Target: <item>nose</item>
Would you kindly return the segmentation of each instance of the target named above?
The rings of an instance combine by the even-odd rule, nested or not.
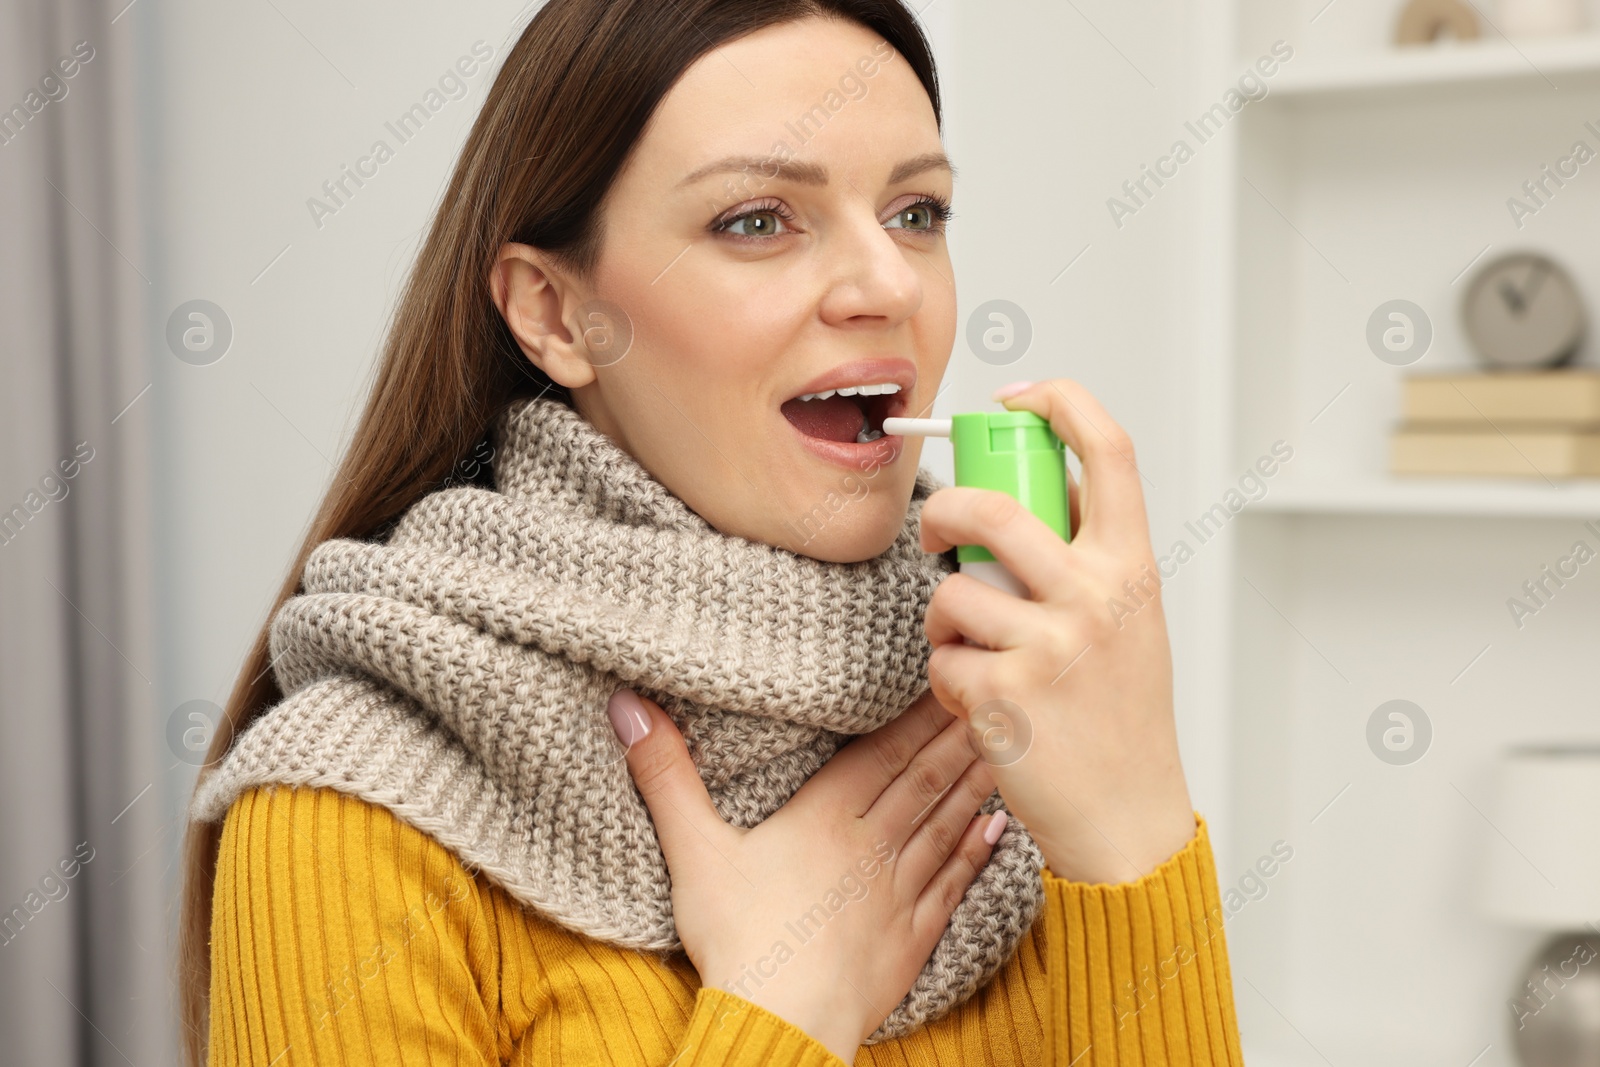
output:
[[[829,283],[822,302],[821,314],[830,325],[848,326],[891,327],[909,319],[923,305],[923,278],[911,260],[921,253],[900,244],[867,210],[831,235],[827,250],[830,260]]]

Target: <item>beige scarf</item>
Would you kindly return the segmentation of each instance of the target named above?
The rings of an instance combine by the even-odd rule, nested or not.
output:
[[[462,485],[435,490],[410,507],[384,542],[331,540],[315,548],[303,572],[303,589],[272,621],[270,648],[284,700],[261,715],[207,774],[194,799],[193,818],[218,821],[241,791],[265,783],[331,787],[383,807],[428,834],[542,916],[600,941],[638,950],[677,951],[668,873],[648,810],[632,782],[605,710],[612,691],[626,685],[661,703],[679,726],[719,813],[733,825],[753,827],[778,809],[841,745],[894,719],[926,689],[925,608],[949,561],[920,551],[916,532],[922,504],[939,483],[920,470],[903,531],[883,555],[855,564],[828,563],[716,531],[564,402],[517,400],[492,427],[494,490]],[[1041,908],[1041,856],[1025,829],[1013,818],[912,988],[867,1043],[904,1035],[966,1000],[1009,959]],[[1002,806],[997,792],[982,810]]]

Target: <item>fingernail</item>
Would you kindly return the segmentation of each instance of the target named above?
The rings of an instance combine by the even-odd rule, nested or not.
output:
[[[630,748],[649,733],[650,727],[649,718],[638,695],[627,689],[620,689],[613,693],[608,703],[608,715],[618,738],[625,748]]]
[[[995,401],[1000,401],[1018,394],[1036,384],[1031,381],[1017,381],[1001,387],[994,392],[991,399]]]
[[[991,818],[989,824],[983,834],[984,840],[990,845],[994,845],[1001,836],[1008,821],[1006,811],[996,811]]]

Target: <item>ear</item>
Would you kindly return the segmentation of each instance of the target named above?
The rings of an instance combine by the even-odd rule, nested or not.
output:
[[[502,246],[490,275],[491,296],[523,353],[556,384],[572,390],[592,383],[597,375],[582,340],[576,341],[566,321],[576,319],[583,296],[577,285],[542,251],[530,245],[508,242]]]

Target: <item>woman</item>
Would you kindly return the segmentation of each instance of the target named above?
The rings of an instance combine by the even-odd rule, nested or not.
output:
[[[881,435],[883,417],[929,410],[955,339],[955,297],[944,236],[953,174],[940,146],[938,88],[924,38],[896,0],[550,0],[508,56],[473,129],[403,300],[363,419],[274,612],[243,671],[197,794],[188,848],[182,978],[190,1063],[413,1063],[1241,1063],[1212,856],[1178,763],[1166,627],[1153,585],[1131,618],[1106,614],[1107,591],[1146,579],[1151,553],[1132,447],[1102,408],[1074,382],[1017,383],[996,398],[1045,417],[1083,461],[1069,546],[1002,494],[936,486],[917,470],[918,440]],[[1032,593],[1022,599],[948,571],[957,543],[986,544]]]

